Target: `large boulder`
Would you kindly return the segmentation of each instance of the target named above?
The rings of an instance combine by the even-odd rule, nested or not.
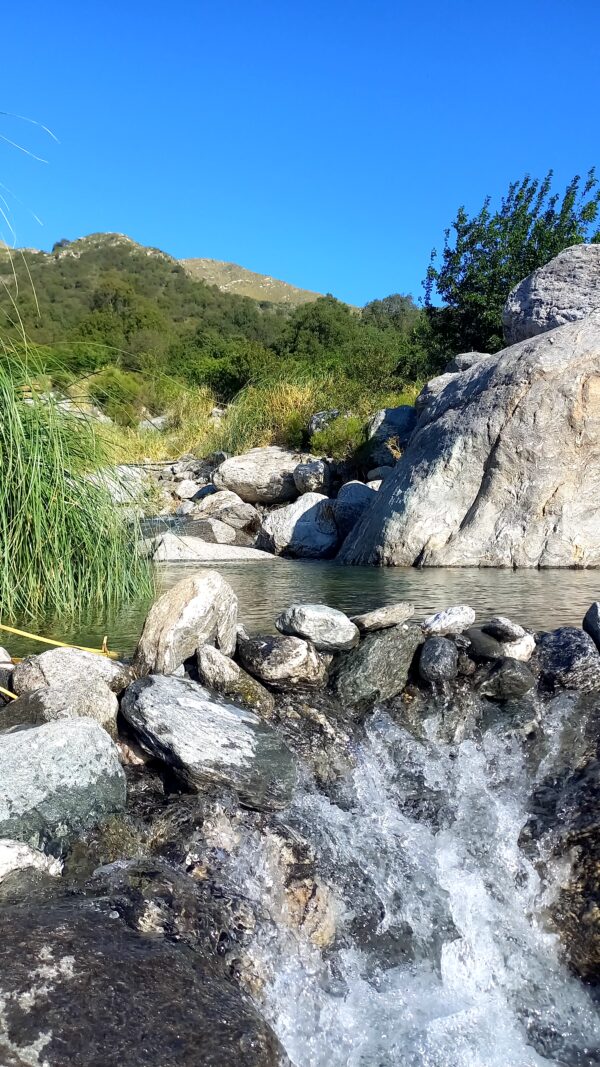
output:
[[[344,538],[356,525],[366,511],[377,497],[377,491],[359,480],[353,480],[342,485],[336,499],[333,503],[334,514],[340,537]]]
[[[0,734],[0,836],[23,841],[37,847],[50,841],[64,840],[72,834],[97,824],[109,815],[124,810],[126,798],[125,777],[118,758],[117,749],[104,729],[94,722],[84,719],[73,719]]]
[[[327,494],[331,481],[331,466],[326,460],[320,459],[312,459],[298,465],[294,471],[294,480],[298,493],[302,494],[312,492],[319,492]]]
[[[72,681],[67,680],[27,692],[12,702],[0,712],[0,731],[18,725],[37,725],[62,719],[85,718],[94,720],[112,736],[117,737],[118,700],[115,694],[101,678],[91,673],[87,680],[81,677]]]
[[[600,690],[600,655],[592,638],[581,629],[574,627],[563,627],[539,636],[536,651],[536,658],[540,667],[543,681],[552,688],[562,688],[590,692]]]
[[[279,615],[275,621],[276,628],[283,634],[309,639],[318,651],[331,652],[346,651],[358,644],[360,635],[357,626],[342,612],[323,604],[296,604],[290,606]]]
[[[238,601],[231,587],[217,572],[209,570],[182,580],[162,595],[152,606],[146,618],[141,636],[134,657],[133,666],[137,676],[159,672],[169,674],[195,653],[200,644],[213,641],[227,656],[235,651]]]
[[[358,647],[340,657],[334,682],[334,688],[339,698],[349,707],[365,708],[380,700],[390,699],[402,691],[408,679],[409,671],[417,649],[424,639],[418,626],[402,624],[394,627],[368,634]]]
[[[507,344],[513,344],[583,318],[600,309],[600,244],[579,244],[566,249],[515,286],[509,295],[503,311],[503,328]]]
[[[246,806],[262,810],[282,809],[289,802],[296,778],[296,767],[290,752],[275,732],[251,712],[228,702],[188,679],[173,678],[155,675],[137,681],[125,692],[121,707],[122,713],[144,749],[167,764],[191,788],[197,791],[213,785],[225,786],[234,790]]]
[[[215,519],[241,531],[253,531],[257,529],[260,523],[260,516],[257,510],[235,493],[229,490],[220,490],[212,493],[193,506],[193,515],[195,519]]]
[[[407,443],[416,424],[417,414],[414,407],[409,405],[402,405],[397,407],[382,409],[374,414],[367,425],[368,449],[370,460],[375,465],[393,463]]]
[[[99,655],[74,648],[54,648],[40,654],[27,657],[16,665],[13,672],[11,685],[13,690],[18,696],[49,686],[59,686],[66,689],[95,677],[105,682],[113,692],[120,693],[134,678],[130,667],[107,656]]]
[[[327,679],[327,670],[325,662],[311,643],[294,636],[275,637],[268,635],[250,638],[240,629],[238,636],[237,655],[244,669],[264,683],[275,689],[286,689],[298,686],[323,686]]]
[[[274,504],[294,500],[298,494],[294,479],[294,470],[304,457],[299,454],[274,446],[253,449],[242,455],[225,460],[213,473],[213,483],[219,490],[229,490],[235,493],[244,501],[250,503]]]
[[[220,970],[217,953],[199,952],[181,940],[144,932],[150,916],[158,914],[160,905],[148,908],[137,929],[126,926],[109,899],[60,899],[48,902],[16,904],[4,909],[0,947],[0,1003],[2,1007],[2,1031],[0,1035],[0,1062],[7,1067],[107,1067],[111,1065],[122,1067],[200,1067],[277,1067],[287,1061],[277,1040],[250,1001]]]
[[[264,519],[257,538],[257,548],[296,558],[326,558],[333,555],[339,542],[339,536],[332,506],[328,498],[322,494],[307,492],[292,503],[269,513]]]
[[[443,376],[443,387],[424,409],[406,452],[343,547],[339,557],[345,562],[401,565],[543,567],[600,566],[600,317],[599,313],[507,349],[461,373]]]

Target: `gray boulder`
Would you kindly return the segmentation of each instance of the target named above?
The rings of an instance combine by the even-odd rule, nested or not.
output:
[[[435,635],[439,636],[462,633],[472,625],[476,617],[475,612],[470,606],[462,604],[453,606],[428,616],[423,620],[421,627],[424,633],[429,636]]]
[[[117,725],[118,703],[116,695],[100,677],[91,673],[87,680],[81,677],[70,681],[66,679],[61,683],[57,682],[26,693],[10,703],[0,714],[0,730],[5,730],[14,726],[25,725],[37,725],[63,719],[84,718],[94,720],[115,738],[117,734]]]
[[[275,810],[287,806],[296,780],[296,768],[292,755],[276,733],[251,712],[228,702],[190,680],[155,675],[139,680],[129,687],[122,700],[121,710],[143,748],[153,756],[165,762],[191,788],[197,791],[212,785],[224,786],[234,790],[246,806],[261,810]]]
[[[120,693],[133,679],[133,672],[129,666],[107,656],[97,655],[74,648],[54,648],[40,654],[27,657],[15,666],[12,677],[12,689],[18,696],[47,686],[69,688],[93,678],[104,682],[115,693]]]
[[[414,407],[407,405],[402,405],[394,408],[381,409],[373,415],[367,426],[367,431],[369,456],[374,465],[380,465],[394,463],[407,443],[415,426],[417,418],[417,413]]]
[[[238,601],[232,589],[216,571],[207,571],[182,580],[162,595],[152,606],[146,618],[141,636],[133,660],[133,666],[137,676],[159,672],[169,675],[188,658],[193,655],[202,643],[213,642],[227,655],[233,654],[236,646],[236,636]]]
[[[149,547],[151,557],[154,562],[197,562],[201,563],[220,562],[255,562],[272,560],[273,556],[253,548],[231,544],[220,544],[208,542],[199,537],[191,535],[167,532],[153,539]]]
[[[583,318],[600,309],[600,244],[579,244],[564,250],[544,266],[539,268],[517,285],[509,294],[503,313],[503,328],[507,344],[513,344]]]
[[[215,519],[237,530],[249,532],[256,530],[260,523],[260,516],[257,510],[235,493],[229,490],[212,491],[212,493],[194,505],[193,515],[195,519]]]
[[[502,640],[490,634],[487,627],[471,627],[465,632],[471,644],[470,652],[477,659],[483,660],[508,658],[519,661],[526,662],[530,660],[535,649],[535,640],[532,634],[522,633],[524,635],[513,640]],[[500,628],[493,627],[498,633]]]
[[[340,556],[342,562],[404,565],[541,567],[600,566],[600,315],[595,315],[510,347],[459,375],[446,375],[440,392],[425,408],[405,454],[373,500],[373,504],[343,546]]]
[[[377,498],[377,491],[357,479],[344,484],[340,489],[337,497],[333,504],[334,515],[336,524],[342,539],[355,527],[365,512]]]
[[[269,691],[231,659],[210,645],[201,645],[198,650],[197,657],[198,671],[200,682],[232,701],[258,713],[263,719],[272,717],[275,705],[274,697]]]
[[[176,496],[182,500],[189,500],[193,499],[202,487],[200,484],[188,478],[184,478],[177,484],[174,491]]]
[[[543,681],[553,688],[577,689],[586,692],[600,690],[600,655],[591,637],[582,630],[574,627],[563,627],[540,635],[537,642],[536,657],[540,667]]]
[[[496,661],[488,667],[478,686],[479,695],[495,700],[502,701],[519,699],[532,689],[537,682],[531,670],[523,663],[510,657]]]
[[[36,848],[48,841],[63,841],[72,834],[93,826],[109,815],[124,810],[126,798],[125,777],[119,762],[117,749],[104,729],[94,722],[81,718],[62,721],[0,734],[0,836],[27,842]]]
[[[419,675],[426,681],[434,683],[448,681],[458,677],[458,651],[456,645],[445,637],[430,637],[424,644],[421,650],[419,661]]]
[[[351,620],[361,633],[368,633],[402,624],[414,615],[414,605],[409,602],[398,602],[356,616],[352,616]]]
[[[332,506],[328,498],[322,494],[307,492],[292,503],[269,513],[264,519],[257,538],[257,547],[277,554],[298,558],[326,558],[333,555],[338,545],[339,536]]]
[[[331,482],[331,468],[327,461],[320,459],[312,459],[298,465],[294,471],[294,481],[299,494],[312,493],[328,493]]]
[[[212,518],[194,518],[191,521],[185,524],[185,535],[197,537],[208,543],[229,545],[236,543],[236,530],[228,524],[218,519]]]
[[[459,373],[470,368],[483,360],[490,358],[489,353],[471,352],[457,354],[448,364],[444,369],[444,373]]]
[[[225,460],[213,473],[213,482],[217,489],[233,491],[244,501],[251,503],[274,504],[294,500],[299,495],[294,480],[294,470],[304,457],[296,453],[274,446],[253,449],[242,455]]]
[[[582,624],[583,629],[592,639],[600,651],[600,602],[594,602],[587,611]]]
[[[265,684],[275,689],[288,689],[298,686],[320,687],[327,682],[327,665],[312,644],[302,639],[291,636],[273,636],[267,635],[250,638],[241,629],[238,633],[237,655],[245,670]]]
[[[310,640],[317,650],[325,652],[346,651],[359,643],[359,630],[343,612],[323,604],[297,604],[289,607],[279,615],[275,621],[276,628],[283,634],[295,636]]]
[[[360,709],[368,707],[378,701],[392,698],[404,689],[416,651],[423,640],[420,628],[404,624],[367,635],[357,648],[341,656],[336,669],[334,688],[337,695],[346,705]]]

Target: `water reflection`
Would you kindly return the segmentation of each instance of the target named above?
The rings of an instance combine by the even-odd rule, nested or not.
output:
[[[225,563],[214,567],[230,582],[239,598],[241,619],[250,631],[272,631],[274,617],[293,601],[326,603],[352,614],[404,599],[414,601],[418,617],[452,604],[463,602],[471,604],[481,620],[494,614],[505,614],[528,627],[549,629],[561,625],[579,625],[590,603],[600,597],[600,574],[596,571],[543,571],[475,569],[436,569],[344,567],[331,563],[275,560],[264,563]],[[111,648],[125,655],[132,651],[139,635],[148,606],[143,600],[75,622],[49,618],[38,631],[69,642],[97,646],[106,633]],[[161,591],[186,576],[205,569],[195,564],[163,564],[157,570],[157,580]],[[20,639],[6,637],[11,654],[18,655],[44,650]]]

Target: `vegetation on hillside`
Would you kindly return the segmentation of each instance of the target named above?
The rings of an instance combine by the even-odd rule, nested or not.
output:
[[[447,230],[439,266],[437,252],[433,251],[425,282],[425,303],[428,316],[428,346],[432,360],[441,362],[461,351],[495,352],[502,347],[502,309],[511,289],[534,270],[543,265],[564,249],[578,243],[599,241],[600,185],[592,168],[584,181],[577,175],[570,181],[562,197],[552,190],[553,171],[549,171],[544,179],[533,179],[528,175],[518,182],[511,183],[498,208],[493,210],[490,197],[486,198],[479,212],[470,218],[463,205]],[[434,296],[442,300],[442,307],[434,306]]]

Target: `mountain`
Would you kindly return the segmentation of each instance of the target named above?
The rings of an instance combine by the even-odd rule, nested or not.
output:
[[[222,291],[248,297],[257,301],[286,305],[292,308],[317,300],[322,294],[302,289],[272,277],[251,271],[236,264],[205,258],[192,258],[179,260],[190,276],[207,284],[216,286]]]

